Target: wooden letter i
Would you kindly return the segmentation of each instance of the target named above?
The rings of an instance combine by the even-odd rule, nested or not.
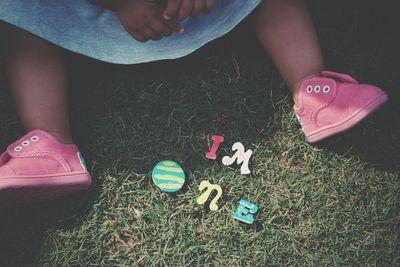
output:
[[[212,159],[216,159],[217,157],[216,152],[220,145],[224,140],[224,137],[222,136],[214,135],[213,137],[212,135],[213,144],[209,152],[206,153],[206,158]]]

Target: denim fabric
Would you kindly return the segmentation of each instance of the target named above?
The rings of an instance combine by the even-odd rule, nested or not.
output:
[[[180,35],[175,34],[159,41],[151,41],[144,43],[136,41],[126,32],[113,12],[93,5],[88,0],[0,0],[0,20],[10,23],[45,39],[66,49],[103,61],[121,64],[133,64],[166,59],[175,59],[186,55],[196,50],[208,42],[225,34],[231,30],[252,11],[262,0],[215,0],[215,6],[212,12],[195,18],[190,18],[183,22],[185,29],[184,34]]]

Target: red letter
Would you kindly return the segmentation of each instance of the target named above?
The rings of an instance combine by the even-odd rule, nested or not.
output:
[[[216,152],[219,147],[220,144],[224,141],[224,137],[222,136],[214,135],[213,137],[212,135],[213,144],[210,151],[207,153],[206,153],[205,157],[211,159],[216,159],[217,157]]]

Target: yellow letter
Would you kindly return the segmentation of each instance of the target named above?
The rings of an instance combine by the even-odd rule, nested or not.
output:
[[[199,190],[202,191],[206,188],[208,189],[197,199],[197,203],[201,205],[205,203],[209,197],[212,191],[215,190],[217,191],[217,194],[215,198],[211,201],[210,206],[210,210],[214,211],[218,210],[217,202],[222,195],[222,190],[220,186],[218,185],[212,184],[207,181],[203,181],[200,183]]]

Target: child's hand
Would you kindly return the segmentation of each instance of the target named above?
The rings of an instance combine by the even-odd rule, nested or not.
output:
[[[179,23],[174,20],[166,20],[163,16],[163,11],[165,10],[165,6],[161,5],[159,1],[153,0],[126,0],[116,11],[121,22],[129,34],[139,41],[144,42],[151,40],[159,40],[164,37],[171,35],[174,32],[182,32],[183,28]]]
[[[183,20],[188,17],[191,16],[195,17],[203,13],[209,12],[212,9],[214,0],[167,0],[167,5],[166,9],[164,13],[164,18],[168,20],[172,19]]]

